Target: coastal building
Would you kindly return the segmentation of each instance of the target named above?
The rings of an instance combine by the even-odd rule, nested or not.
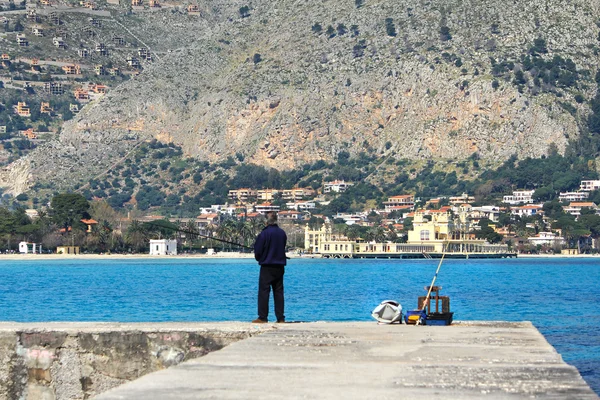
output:
[[[471,207],[471,218],[477,218],[479,219],[486,218],[493,222],[498,222],[500,214],[500,208],[497,206],[481,206],[479,207]]]
[[[25,242],[24,241],[19,243],[19,253],[24,254],[41,254],[42,250],[42,246],[41,244]]]
[[[334,232],[331,224],[325,223],[316,229],[312,229],[308,224],[305,227],[305,239],[304,248],[309,252],[315,254],[320,254],[322,249],[322,244],[326,242],[330,244],[337,241],[348,245],[348,238],[338,232]]]
[[[366,214],[352,214],[342,213],[338,213],[332,217],[335,219],[342,219],[346,225],[350,225],[359,224],[362,222],[366,221],[367,217]]]
[[[563,207],[564,212],[575,216],[580,216],[583,208],[587,208],[592,210],[595,212],[594,213],[598,214],[600,210],[596,204],[592,202],[572,202],[567,206]]]
[[[41,72],[41,67],[39,63],[39,59],[37,58],[32,58],[31,61],[30,67],[30,71],[35,73],[36,72]]]
[[[71,255],[76,255],[80,254],[80,247],[78,246],[58,246],[56,250],[56,254]]]
[[[462,204],[466,203],[469,204],[475,202],[475,197],[471,196],[466,193],[462,193],[460,196],[456,196],[450,197],[448,199],[449,204],[454,205]]]
[[[533,203],[533,197],[534,190],[520,190],[516,191],[513,191],[512,195],[503,196],[503,202],[511,205],[524,204]]]
[[[433,198],[426,201],[425,206],[426,208],[437,209],[441,206],[439,205],[442,204],[442,199],[440,198]]]
[[[159,256],[168,255],[177,255],[177,240],[161,239],[156,240],[150,240],[150,255],[155,255]]]
[[[41,102],[40,109],[40,113],[49,115],[51,114],[53,110],[50,106],[50,103],[48,102]]]
[[[267,203],[263,203],[255,205],[255,212],[263,214],[272,211],[278,212],[280,210],[280,206],[272,204],[273,203],[265,202]]]
[[[17,34],[16,37],[16,39],[18,46],[22,47],[26,47],[29,45],[27,37],[23,34]]]
[[[231,200],[235,200],[245,202],[252,198],[256,198],[257,196],[257,191],[252,189],[246,188],[242,188],[234,190],[229,190],[228,194],[228,198]]]
[[[316,203],[313,201],[298,201],[296,202],[290,202],[286,203],[286,207],[289,209],[293,210],[304,211],[310,210],[316,208]]]
[[[579,191],[575,191],[577,192],[561,192],[559,195],[559,201],[564,202],[578,202],[586,200],[589,196],[589,192]]]
[[[32,140],[33,139],[37,139],[37,135],[33,130],[33,128],[29,128],[29,129],[21,131],[19,133],[28,139]]]
[[[38,26],[34,26],[31,28],[33,34],[38,37],[43,37],[44,35],[44,31],[42,27]]]
[[[89,91],[82,88],[76,88],[73,93],[75,98],[80,101],[84,101],[89,100]]]
[[[95,46],[95,52],[102,56],[107,56],[108,54],[108,49],[107,49],[105,44],[103,43],[97,43]]]
[[[81,69],[79,65],[77,64],[70,64],[62,66],[62,70],[68,75],[76,75],[81,74]]]
[[[257,200],[264,201],[270,201],[274,200],[276,196],[280,193],[280,191],[275,189],[264,189],[260,190],[256,190],[256,196]]]
[[[60,49],[66,49],[67,46],[62,37],[54,37],[52,41],[53,45],[56,47]]]
[[[588,192],[598,190],[600,189],[600,180],[582,180],[580,184],[580,190]]]
[[[455,217],[450,211],[434,210],[420,210],[414,213],[413,229],[408,232],[408,239],[406,243],[395,243],[389,242],[381,243],[347,240],[349,239],[333,235],[331,224],[326,224],[318,230],[311,230],[307,227],[305,233],[305,249],[309,252],[322,254],[326,258],[439,258],[443,254],[449,258],[489,258],[514,257],[514,253],[509,253],[507,245],[499,244],[491,244],[482,239],[477,239],[471,232],[472,228],[466,215]]]
[[[325,183],[323,192],[326,193],[336,192],[337,193],[345,192],[348,188],[354,185],[354,183],[350,182],[346,182],[343,180],[336,180],[334,181]]]
[[[389,212],[402,209],[410,209],[415,205],[414,195],[408,194],[406,195],[402,195],[392,196],[388,198],[388,200],[383,202],[385,207],[385,211]]]
[[[45,82],[44,85],[44,91],[49,94],[54,95],[62,95],[64,92],[64,88],[61,82]]]
[[[512,207],[511,209],[511,213],[512,215],[516,215],[521,217],[526,216],[532,216],[537,214],[541,212],[543,212],[543,206],[541,205],[537,205],[529,204],[531,205],[527,205],[519,207]]]
[[[16,112],[17,114],[22,117],[27,117],[31,116],[30,109],[26,102],[19,102],[17,103]]]
[[[314,197],[316,193],[315,190],[307,188],[295,188],[293,189],[284,189],[282,192],[282,199],[285,200],[299,201],[308,198]]]
[[[534,236],[527,239],[532,245],[546,245],[554,247],[561,246],[565,243],[565,238],[558,236],[552,232],[540,232]]]
[[[287,210],[285,211],[280,211],[278,214],[278,219],[282,221],[300,221],[304,219],[304,214],[297,211]]]

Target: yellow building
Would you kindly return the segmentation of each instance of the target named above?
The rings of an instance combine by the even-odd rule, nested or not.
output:
[[[78,246],[58,246],[56,252],[58,254],[71,255],[75,255],[80,254],[80,247]]]
[[[448,258],[485,258],[516,257],[516,254],[509,253],[507,245],[497,244],[491,244],[484,240],[475,238],[470,232],[472,228],[465,215],[454,216],[451,212],[438,210],[416,211],[413,221],[413,229],[408,232],[408,239],[406,243],[394,243],[390,242],[382,243],[351,241],[340,235],[334,235],[329,224],[324,225],[318,230],[311,230],[307,227],[305,233],[305,249],[309,252],[321,254],[327,258],[439,258],[443,254]]]

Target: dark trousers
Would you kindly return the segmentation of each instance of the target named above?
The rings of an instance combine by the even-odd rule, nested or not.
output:
[[[258,295],[258,317],[263,320],[268,321],[270,291],[272,286],[273,290],[274,304],[275,314],[278,321],[285,321],[284,310],[284,292],[283,277],[285,269],[283,265],[262,265],[260,269]]]

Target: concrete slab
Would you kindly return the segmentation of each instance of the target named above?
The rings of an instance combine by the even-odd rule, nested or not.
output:
[[[459,323],[449,327],[437,326],[380,325],[364,322],[360,323],[306,323],[275,325],[276,329],[232,344],[221,350],[165,370],[153,373],[97,396],[97,400],[138,399],[287,399],[480,399],[598,399],[574,367],[568,365],[531,323],[506,323],[498,322]]]

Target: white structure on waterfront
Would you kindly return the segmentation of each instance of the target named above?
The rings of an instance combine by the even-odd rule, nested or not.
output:
[[[32,243],[24,242],[20,242],[19,245],[19,253],[24,254],[41,254],[42,250],[42,248],[41,244]]]
[[[158,240],[150,240],[150,255],[177,255],[177,240],[160,239]]]
[[[523,203],[527,204],[529,203],[533,203],[533,198],[534,190],[521,190],[519,191],[513,191],[512,195],[503,196],[503,202],[505,203],[514,205]]]
[[[531,244],[536,245],[541,245],[560,246],[564,244],[565,242],[564,238],[557,235],[551,232],[540,232],[534,236],[527,239]]]

